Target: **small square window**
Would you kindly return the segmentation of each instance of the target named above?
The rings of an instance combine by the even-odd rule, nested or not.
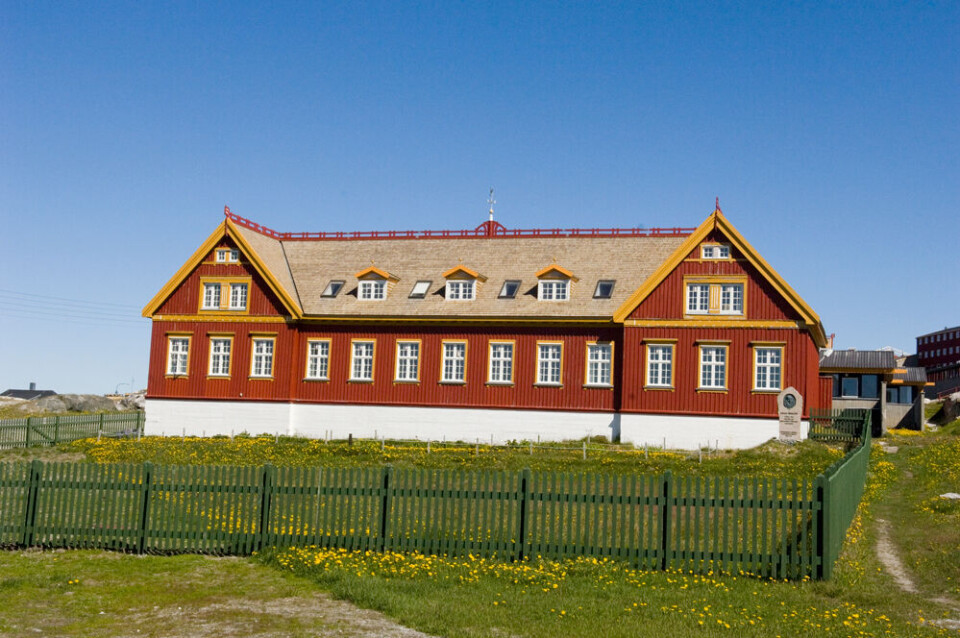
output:
[[[424,298],[429,290],[432,283],[430,280],[418,280],[413,287],[409,295],[409,298]]]
[[[515,299],[521,284],[521,280],[506,280],[503,285],[497,298],[506,299]]]
[[[593,296],[597,299],[607,299],[611,297],[615,284],[615,280],[600,280],[598,282]]]
[[[337,296],[343,287],[345,282],[342,280],[331,280],[327,285],[320,296],[324,297],[328,297],[332,298]]]

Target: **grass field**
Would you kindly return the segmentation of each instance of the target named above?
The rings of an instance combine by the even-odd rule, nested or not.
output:
[[[194,465],[255,465],[345,467],[380,467],[388,464],[401,468],[518,470],[528,467],[535,471],[598,472],[613,474],[658,474],[667,470],[686,475],[812,478],[843,455],[843,447],[808,441],[793,445],[773,442],[752,450],[699,453],[635,449],[625,446],[589,444],[585,461],[580,443],[534,446],[533,450],[526,444],[493,447],[464,444],[431,444],[429,451],[425,443],[416,444],[392,442],[356,441],[351,445],[344,441],[326,442],[310,438],[238,437],[233,438],[202,438],[144,437],[139,441],[132,439],[85,439],[61,446],[60,453],[79,453],[89,460],[100,463],[139,462],[150,461],[156,464]]]
[[[776,582],[739,574],[695,576],[676,572],[641,572],[604,560],[538,561],[514,564],[472,558],[450,559],[409,554],[372,554],[308,549],[271,551],[251,559],[214,559],[191,556],[141,557],[95,552],[9,552],[0,554],[0,584],[6,599],[0,611],[0,635],[33,633],[84,636],[177,635],[379,635],[356,633],[347,622],[352,615],[368,613],[344,607],[338,621],[308,615],[327,592],[365,608],[379,610],[403,624],[439,636],[514,636],[535,638],[561,636],[804,636],[960,636],[960,632],[932,624],[944,618],[960,619],[960,611],[935,598],[960,597],[960,520],[957,509],[932,497],[955,488],[960,480],[960,438],[944,435],[896,434],[886,440],[900,451],[888,455],[875,445],[867,493],[831,582]],[[341,457],[341,466],[438,463],[470,468],[469,463],[520,464],[531,457],[518,448],[500,459],[471,448],[456,456],[418,450],[374,450],[293,440],[239,439],[216,442],[143,439],[140,445],[86,441],[57,449],[11,452],[0,459],[39,458],[176,462],[235,462],[248,465],[291,459],[302,464]],[[658,453],[632,459],[634,471],[663,471],[721,474],[762,468],[757,474],[814,473],[841,454],[838,448],[807,444],[705,458]],[[920,592],[914,595],[900,591],[875,553],[877,518],[888,521],[896,545]],[[565,451],[538,450],[533,457],[560,470],[577,471],[583,460]],[[617,472],[629,472],[630,465],[622,460],[607,463]],[[591,449],[587,464],[602,463],[601,451]]]

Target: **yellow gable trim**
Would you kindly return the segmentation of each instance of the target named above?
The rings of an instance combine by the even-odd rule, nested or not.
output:
[[[234,241],[241,252],[246,256],[250,263],[280,300],[292,318],[302,318],[302,313],[299,306],[265,266],[260,258],[231,221],[227,219],[214,230],[211,234],[143,309],[142,316],[150,318],[158,311],[160,307],[169,297],[203,261],[204,257],[210,253],[224,237],[228,237]]]
[[[574,276],[572,272],[554,263],[542,269],[535,273],[536,278],[541,278],[551,272],[557,272],[574,281],[578,281],[578,278]]]
[[[723,233],[734,247],[738,249],[758,271],[788,302],[800,315],[818,347],[826,347],[827,341],[825,332],[819,317],[786,282],[757,252],[723,215],[717,208],[621,306],[613,315],[614,322],[621,323],[677,268],[682,261],[716,229]]]
[[[482,282],[487,281],[486,277],[482,276],[476,271],[462,265],[457,265],[441,274],[445,278],[449,278],[458,273],[462,273],[467,275]]]
[[[375,266],[370,266],[358,272],[354,276],[359,279],[366,278],[370,275],[375,275],[383,279],[396,283],[400,279],[395,276]]]

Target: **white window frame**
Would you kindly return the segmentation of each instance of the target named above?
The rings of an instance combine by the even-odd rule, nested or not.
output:
[[[305,379],[314,380],[329,380],[329,368],[331,344],[331,339],[309,339],[307,343],[307,355],[305,375]]]
[[[350,381],[373,382],[376,344],[375,340],[353,340],[351,343],[351,361],[350,370],[351,372]]]
[[[209,340],[209,352],[208,375],[212,377],[229,377],[231,368],[233,336],[211,336]]]
[[[675,343],[661,343],[653,342],[646,344],[647,358],[645,387],[654,388],[674,388],[674,365]]]
[[[215,262],[220,263],[239,263],[239,249],[220,248],[216,250]]]
[[[709,314],[709,300],[710,284],[704,283],[688,283],[686,290],[686,314]]]
[[[365,301],[378,301],[386,299],[386,280],[380,279],[364,280],[359,282],[358,299]]]
[[[744,285],[741,283],[724,283],[720,285],[720,314],[735,315],[744,315]]]
[[[420,358],[421,342],[417,340],[396,340],[396,346],[395,369],[395,381],[402,382],[418,382],[420,379]]]
[[[166,372],[167,376],[188,376],[189,364],[190,345],[191,337],[183,335],[172,335],[168,337],[168,352]]]
[[[553,386],[557,387],[562,385],[563,373],[563,342],[537,342],[537,358],[536,362],[537,378],[536,385],[543,386]]]
[[[251,339],[251,357],[250,378],[259,379],[273,378],[273,374],[275,359],[275,337],[253,336]]]
[[[442,351],[441,362],[441,383],[445,383],[462,384],[466,382],[466,371],[467,341],[462,341],[444,340],[441,344]]]
[[[586,346],[586,366],[585,385],[589,387],[601,387],[605,388],[612,387],[613,355],[613,342],[588,342]]]
[[[759,346],[754,346],[754,390],[761,391],[781,391],[783,382],[783,346]],[[769,359],[772,354],[776,354],[776,361],[770,361]],[[776,380],[773,384],[774,375]]]
[[[475,299],[476,287],[476,282],[473,280],[448,280],[446,284],[446,293],[445,298],[450,301],[471,301]]]
[[[243,311],[247,309],[249,288],[247,283],[230,283],[230,289],[229,310],[234,311]]]
[[[698,390],[727,390],[727,383],[728,347],[725,345],[705,344],[699,346],[699,368],[698,377],[699,383]]]
[[[726,244],[705,244],[701,246],[701,258],[707,260],[725,260],[730,259],[730,246]]]
[[[516,346],[515,342],[511,341],[490,341],[488,345],[488,368],[487,383],[491,384],[510,385],[514,383],[515,362],[514,361]]]
[[[570,294],[570,283],[568,280],[549,279],[538,281],[538,300],[543,301],[560,302],[569,300]]]
[[[203,282],[204,289],[202,310],[219,310],[221,306],[222,289],[222,284],[215,282]]]

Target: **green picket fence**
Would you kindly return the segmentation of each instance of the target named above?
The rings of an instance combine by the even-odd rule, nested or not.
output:
[[[862,491],[869,444],[869,418],[862,416],[860,446],[815,480],[657,476],[625,476],[590,474],[373,468],[355,469],[198,466],[154,466],[150,464],[18,463],[0,464],[0,545],[17,546],[105,548],[131,552],[245,554],[270,546],[302,546],[480,556],[511,560],[540,556],[556,558],[575,556],[611,557],[647,569],[682,569],[696,572],[741,570],[776,578],[828,578]]]
[[[123,413],[111,413],[6,419],[0,420],[0,449],[5,449],[38,446],[51,446],[63,442],[98,436],[114,437],[142,433],[144,424],[144,411]]]

